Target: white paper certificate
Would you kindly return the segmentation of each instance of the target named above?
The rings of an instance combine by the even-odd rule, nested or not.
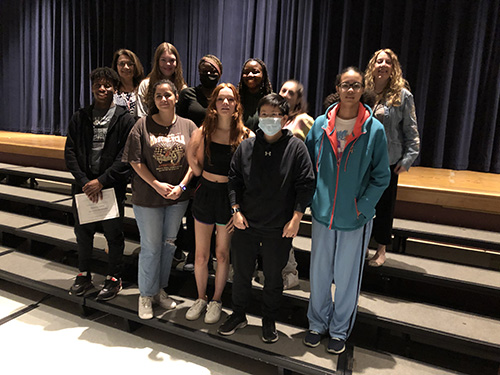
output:
[[[102,198],[97,203],[93,203],[84,193],[75,195],[75,198],[80,224],[85,224],[119,217],[119,213],[115,193],[113,188],[102,189]]]

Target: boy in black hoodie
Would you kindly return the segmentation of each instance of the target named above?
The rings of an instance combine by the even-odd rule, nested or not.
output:
[[[231,335],[238,329],[248,325],[245,314],[251,299],[251,281],[258,253],[260,252],[265,280],[262,298],[262,340],[267,343],[277,342],[278,336],[275,326],[276,316],[281,303],[283,284],[281,272],[287,262],[293,239],[297,234],[304,211],[311,201],[315,188],[314,174],[310,158],[304,143],[288,130],[282,128],[286,122],[289,108],[287,101],[276,93],[264,96],[259,103],[259,128],[256,132],[256,137],[243,141],[235,152],[231,163],[228,186],[235,230],[232,238],[231,251],[234,273],[232,293],[233,312],[219,328],[218,332],[222,335]]]
[[[114,105],[113,96],[120,82],[118,74],[110,68],[96,68],[90,75],[94,100],[92,105],[78,110],[70,120],[65,148],[65,159],[67,168],[74,176],[73,194],[84,192],[89,200],[96,204],[102,197],[102,189],[114,188],[120,216],[100,222],[109,247],[108,258],[108,273],[102,289],[96,298],[100,300],[108,300],[115,297],[121,289],[120,272],[124,247],[123,220],[126,185],[131,172],[130,165],[121,161],[124,146],[130,131],[135,122],[134,118],[122,107]],[[75,207],[75,231],[78,247],[78,260],[80,272],[70,290],[70,294],[81,296],[92,287],[91,274],[91,261],[96,223],[80,224]]]

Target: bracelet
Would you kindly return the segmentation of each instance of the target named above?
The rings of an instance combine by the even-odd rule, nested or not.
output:
[[[180,187],[182,191],[186,191],[187,188],[186,187],[184,184],[180,183],[178,186]]]

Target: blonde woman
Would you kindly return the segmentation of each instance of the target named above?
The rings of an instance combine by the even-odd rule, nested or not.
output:
[[[147,104],[151,99],[153,95],[152,89],[157,82],[164,79],[169,80],[174,83],[177,92],[181,92],[187,86],[184,79],[180,56],[175,46],[166,42],[162,42],[157,48],[155,52],[152,71],[139,85],[138,94],[139,98],[138,105],[138,117],[143,117],[148,115]]]
[[[368,263],[370,266],[377,267],[383,265],[386,259],[386,246],[391,243],[391,235],[399,174],[408,171],[418,155],[420,148],[420,143],[413,96],[409,90],[409,84],[403,77],[402,70],[397,55],[390,49],[382,49],[375,52],[369,62],[365,72],[366,87],[373,90],[377,96],[373,111],[375,116],[384,126],[386,132],[391,174],[390,185],[385,191],[376,207],[376,217],[373,224],[373,236],[378,244],[377,252]]]

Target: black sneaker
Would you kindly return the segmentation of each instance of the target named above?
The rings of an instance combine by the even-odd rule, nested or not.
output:
[[[275,322],[274,320],[270,319],[263,318],[262,321],[262,338],[263,342],[268,343],[273,343],[277,341],[278,341],[279,337],[276,329]]]
[[[316,331],[310,330],[309,330],[306,335],[303,341],[303,342],[306,346],[313,347],[317,347],[320,343],[322,336],[321,334]]]
[[[344,340],[337,338],[330,338],[328,343],[327,350],[329,353],[338,354],[344,352],[345,348],[345,340]]]
[[[234,313],[227,317],[227,318],[223,324],[218,328],[218,333],[226,336],[234,334],[237,329],[244,328],[248,323],[248,322],[244,314],[238,314]]]
[[[88,273],[85,277],[82,273],[79,273],[76,277],[75,281],[74,282],[69,291],[69,294],[79,296],[81,296],[85,294],[85,292],[94,287],[93,286],[91,279],[91,275],[89,274]]]
[[[109,300],[115,297],[122,288],[122,283],[120,278],[111,277],[110,279],[106,279],[103,287],[96,298],[96,300],[100,300],[105,301]]]
[[[180,263],[186,259],[186,255],[184,253],[181,249],[177,247],[174,253],[173,260]]]

